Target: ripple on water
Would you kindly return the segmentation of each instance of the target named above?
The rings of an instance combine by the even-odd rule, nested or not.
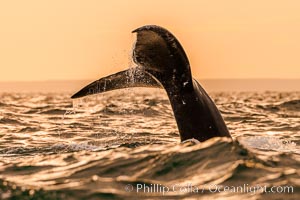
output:
[[[205,199],[294,199],[299,199],[300,183],[299,175],[300,157],[299,146],[300,142],[299,131],[299,92],[283,93],[275,92],[255,93],[251,92],[237,93],[229,93],[225,92],[212,94],[235,140],[231,141],[219,138],[215,138],[197,145],[180,144],[178,131],[167,96],[164,91],[152,89],[140,89],[110,92],[84,100],[80,100],[74,108],[70,106],[72,102],[69,98],[70,94],[6,94],[1,96],[0,111],[0,198],[31,199],[98,199],[132,199],[145,198],[161,199],[161,193],[146,193],[126,192],[124,188],[129,184],[136,188],[139,183],[148,185],[158,184],[170,187],[175,184],[182,186],[189,184],[201,187],[201,194],[189,192],[168,192],[164,197],[170,199],[195,199],[201,197]],[[240,186],[245,183],[251,185],[264,185],[268,188],[280,185],[292,185],[295,191],[293,195],[286,193],[274,194],[250,193],[210,193],[209,185]]]

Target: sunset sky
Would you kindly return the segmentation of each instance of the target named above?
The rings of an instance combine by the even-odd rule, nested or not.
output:
[[[72,80],[93,79],[128,68],[129,64],[129,56],[134,38],[131,31],[143,25],[152,24],[163,26],[172,32],[182,44],[189,58],[194,76],[201,79],[232,78],[300,78],[300,1],[296,0],[275,1],[271,0],[254,0],[250,1],[232,0],[192,0],[179,1],[171,0],[152,0],[148,1],[138,0],[118,1],[84,0],[12,0],[8,1],[0,0],[0,81]]]

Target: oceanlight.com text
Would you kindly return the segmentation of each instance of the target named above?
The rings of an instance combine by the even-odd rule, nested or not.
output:
[[[159,193],[165,195],[168,193],[219,193],[223,192],[232,193],[249,193],[253,194],[262,193],[293,193],[294,190],[293,186],[284,185],[282,186],[253,185],[245,184],[238,186],[231,186],[212,184],[206,184],[198,186],[194,185],[190,183],[186,184],[175,184],[168,186],[160,184],[146,184],[140,183],[138,184],[127,184],[124,189],[128,192],[145,193]]]

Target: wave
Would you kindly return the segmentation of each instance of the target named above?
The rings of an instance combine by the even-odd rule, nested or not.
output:
[[[147,92],[142,93],[124,92],[108,93],[95,100],[83,101],[82,106],[71,108],[71,101],[68,95],[47,94],[43,96],[8,94],[0,97],[2,103],[0,121],[1,128],[0,137],[0,198],[15,199],[151,199],[195,199],[199,198],[208,199],[273,199],[287,199],[297,197],[296,191],[300,191],[299,166],[299,97],[300,93],[281,93],[277,92],[255,93],[228,93],[216,94],[217,103],[235,141],[230,141],[219,137],[196,145],[179,144],[178,128],[174,119],[166,94]],[[209,184],[228,185],[238,186],[244,183],[251,185],[260,184],[269,187],[280,184],[293,185],[295,193],[291,194],[272,194],[220,193],[211,193],[208,188]],[[201,193],[194,194],[189,192],[168,192],[164,197],[159,193],[139,193],[132,191],[124,191],[129,183],[135,190],[138,183],[147,185],[158,184],[165,186],[191,184],[205,187]]]
[[[8,124],[19,125],[23,125],[23,123],[19,120],[6,117],[2,117],[4,118],[0,118],[0,124]]]
[[[55,109],[44,110],[46,111],[40,111],[39,114],[55,115],[63,115],[67,112],[66,111],[65,109],[53,108]]]
[[[250,151],[238,142],[223,138],[214,138],[205,142],[195,145],[185,144],[155,145],[157,144],[139,146],[135,148],[121,147],[104,151],[95,152],[93,146],[85,145],[77,146],[72,150],[82,150],[75,153],[71,153],[36,156],[32,158],[28,157],[26,162],[11,164],[3,164],[0,170],[5,172],[0,174],[0,187],[10,191],[13,183],[16,189],[10,193],[16,197],[25,197],[31,192],[31,197],[36,198],[48,192],[57,194],[59,199],[67,198],[86,199],[109,196],[117,199],[132,198],[162,198],[161,192],[138,193],[133,191],[125,191],[128,185],[136,191],[138,183],[150,187],[155,184],[170,188],[184,186],[188,184],[201,187],[203,197],[225,198],[227,193],[210,193],[210,186],[219,185],[239,185],[243,183],[251,184],[264,184],[268,183],[268,187],[280,181],[284,181],[288,185],[293,183],[294,189],[300,189],[298,182],[300,178],[297,174],[298,160],[286,154],[266,154],[264,158]],[[167,191],[165,198],[196,198],[200,194],[189,192]],[[52,148],[62,149],[65,145],[57,145]],[[26,188],[28,192],[16,192],[22,188]],[[288,159],[288,163],[281,163],[282,159]],[[290,168],[287,174],[285,166]],[[72,193],[67,189],[72,187]],[[264,174],[271,174],[267,178]],[[47,187],[47,191],[41,189]],[[276,174],[285,174],[281,176]]]
[[[265,111],[275,112],[285,110],[297,112],[300,111],[300,100],[290,100],[282,103],[276,104],[259,105],[256,106],[257,108],[267,110]]]
[[[279,105],[280,108],[283,108],[288,109],[294,111],[300,111],[300,99],[298,100],[293,100],[284,102]]]
[[[26,126],[28,127],[24,127],[19,130],[18,129],[18,133],[31,133],[36,132],[41,130],[40,127],[30,127]]]

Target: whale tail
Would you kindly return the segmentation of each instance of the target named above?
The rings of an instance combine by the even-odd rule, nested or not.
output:
[[[182,47],[177,39],[167,30],[158,26],[149,25],[136,29],[137,37],[132,56],[134,62],[138,67],[120,72],[100,79],[88,85],[72,96],[72,98],[79,98],[85,96],[123,88],[134,87],[145,87],[164,88],[169,98],[178,127],[182,142],[189,139],[194,139],[201,142],[209,139],[213,137],[230,137],[227,127],[218,109],[212,100],[196,80],[193,80],[188,59]]]
[[[76,93],[71,97],[73,99],[82,97],[95,94],[101,93],[114,90],[132,87],[146,87],[159,88],[163,88],[160,82],[153,76],[139,67],[134,67],[136,68],[132,68],[104,77],[89,84]]]

